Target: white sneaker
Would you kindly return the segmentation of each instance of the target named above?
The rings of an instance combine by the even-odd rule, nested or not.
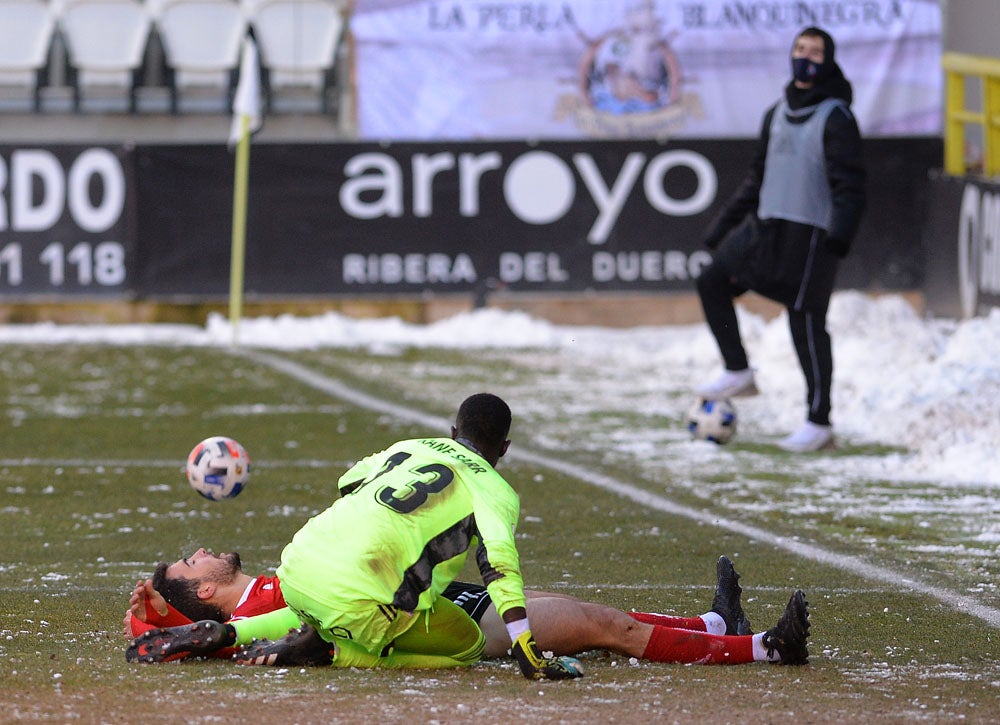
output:
[[[817,451],[835,447],[832,426],[826,425],[818,425],[807,421],[796,431],[779,442],[778,446],[787,451],[800,453]]]
[[[757,395],[759,391],[755,383],[754,373],[751,367],[740,371],[725,371],[715,379],[708,383],[701,386],[695,390],[696,394],[704,399],[715,400],[737,397],[745,397]]]

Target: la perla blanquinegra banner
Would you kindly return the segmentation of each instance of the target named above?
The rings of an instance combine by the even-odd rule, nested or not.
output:
[[[854,88],[853,108],[864,136],[937,135],[941,126],[942,75],[940,71],[941,11],[937,0],[538,0],[356,0],[349,24],[356,44],[355,69],[360,137],[373,140],[656,138],[744,138],[757,136],[762,112],[779,98],[790,77],[789,53],[796,32],[812,24],[826,29],[836,41],[836,59]]]

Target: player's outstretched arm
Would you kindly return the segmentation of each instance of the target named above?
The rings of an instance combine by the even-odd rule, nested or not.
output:
[[[154,589],[151,579],[138,582],[130,595],[130,605],[123,622],[123,632],[126,638],[131,639],[155,628],[173,627],[192,623],[192,620],[168,604],[159,592]]]
[[[162,595],[153,587],[151,579],[139,580],[130,596],[130,613],[142,622],[151,623],[155,614],[162,618],[168,615],[168,605]]]

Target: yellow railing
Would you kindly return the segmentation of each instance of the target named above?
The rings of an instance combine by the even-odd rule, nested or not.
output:
[[[1000,175],[1000,58],[994,58],[947,52],[942,55],[942,65],[946,73],[945,144],[945,170],[951,175],[963,175],[967,173],[980,173],[990,176]],[[982,158],[966,158],[966,127],[980,125],[982,133]],[[971,110],[966,107],[966,82],[970,79],[978,79],[981,90],[981,111]]]

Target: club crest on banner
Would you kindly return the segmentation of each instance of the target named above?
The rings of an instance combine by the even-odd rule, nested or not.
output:
[[[686,117],[700,108],[697,96],[683,93],[681,65],[664,31],[653,0],[634,0],[626,5],[622,24],[591,38],[577,31],[585,46],[579,65],[578,93],[560,97],[556,112],[558,118],[571,118],[582,135],[596,137],[667,137],[683,126]]]

